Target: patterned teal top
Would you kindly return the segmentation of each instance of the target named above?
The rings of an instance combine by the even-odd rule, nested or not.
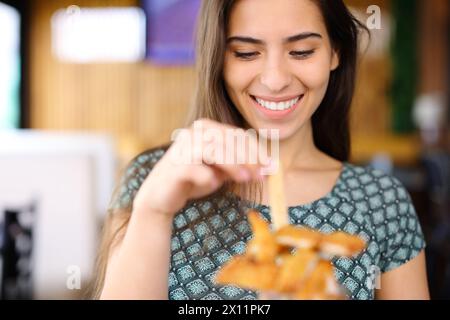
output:
[[[340,230],[361,236],[368,244],[367,249],[355,258],[337,258],[333,260],[337,280],[346,288],[350,299],[374,299],[375,275],[394,269],[412,259],[426,246],[417,216],[408,193],[398,180],[379,171],[344,163],[344,167],[332,191],[322,198],[306,205],[289,207],[289,223],[307,226],[325,233]],[[173,224],[170,270],[168,276],[168,299],[255,299],[258,293],[231,286],[217,286],[214,282],[215,273],[231,256],[244,253],[247,241],[253,237],[245,214],[249,204],[231,194],[223,198],[213,195],[199,201],[191,202],[176,214]],[[136,157],[127,168],[111,204],[111,209],[120,208],[131,208],[132,199],[154,165],[164,153],[164,148],[147,151]],[[257,205],[256,209],[260,211],[263,217],[270,222],[270,208],[264,205]]]

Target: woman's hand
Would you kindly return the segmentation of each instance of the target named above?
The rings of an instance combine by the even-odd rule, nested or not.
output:
[[[143,183],[135,197],[133,204],[133,211],[158,213],[171,220],[176,212],[185,206],[188,200],[202,197],[217,191],[227,179],[240,183],[255,180],[262,179],[261,169],[264,165],[268,165],[269,161],[264,152],[258,152],[258,143],[256,137],[246,134],[247,142],[244,148],[239,149],[239,145],[235,143],[231,145],[227,135],[245,135],[244,130],[210,120],[198,120],[190,128],[183,131],[156,165]]]

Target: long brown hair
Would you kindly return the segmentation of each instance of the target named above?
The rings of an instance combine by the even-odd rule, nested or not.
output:
[[[311,0],[317,4],[322,13],[333,49],[340,55],[340,65],[336,70],[332,71],[327,91],[321,104],[313,116],[312,121],[314,142],[319,149],[332,157],[341,161],[347,161],[350,153],[349,112],[354,90],[358,45],[359,29],[366,29],[349,11],[342,0]],[[196,34],[196,89],[191,109],[187,119],[186,125],[190,125],[197,119],[206,118],[243,128],[249,127],[246,122],[233,104],[226,91],[223,78],[224,57],[226,48],[227,27],[231,9],[237,0],[203,0],[197,23]],[[121,212],[121,220],[115,223],[118,227],[112,228],[112,217],[116,213],[110,212],[104,226],[103,237],[98,257],[96,281],[93,288],[93,298],[99,298],[103,285],[109,253],[112,246],[122,238],[131,214],[131,206],[126,210]],[[238,187],[240,191],[251,199],[255,199],[256,189],[260,189],[259,185],[249,184]],[[229,182],[220,192],[237,187]]]

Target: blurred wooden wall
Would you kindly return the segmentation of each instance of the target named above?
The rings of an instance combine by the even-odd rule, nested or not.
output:
[[[32,7],[30,65],[30,120],[32,128],[63,130],[89,130],[112,133],[118,140],[120,154],[124,162],[145,148],[158,145],[169,141],[171,132],[183,124],[186,111],[190,103],[194,87],[194,72],[192,67],[165,67],[155,66],[148,62],[104,64],[69,64],[58,61],[52,54],[50,20],[53,13],[59,9],[66,8],[75,2],[68,0],[40,0],[31,2]],[[75,4],[81,7],[98,6],[137,6],[138,0],[77,0]]]
[[[415,165],[421,150],[421,143],[418,133],[403,135],[393,134],[391,128],[391,105],[389,99],[389,95],[391,76],[391,64],[388,45],[384,54],[378,55],[367,54],[363,55],[359,70],[355,96],[352,108],[352,158],[356,161],[364,162],[369,160],[375,152],[390,154],[395,163],[401,165]],[[446,96],[449,86],[448,62],[448,42],[450,38],[448,31],[450,5],[448,0],[419,0],[418,19],[417,23],[418,29],[418,86],[417,95],[441,92]],[[378,5],[382,11],[382,28],[395,28],[395,21],[391,21],[390,7],[393,0],[344,0],[347,5],[359,9],[363,12],[371,5]],[[373,42],[385,36],[384,31],[371,30]]]
[[[422,93],[446,92],[449,88],[448,59],[449,56],[448,51],[449,47],[448,44],[450,37],[448,29],[450,16],[450,1],[446,0],[433,0],[420,2],[420,6],[421,18],[419,22],[420,27],[419,32],[420,43],[419,46],[419,52],[421,59],[419,68],[420,70],[419,92]]]
[[[111,133],[118,139],[121,158],[125,162],[142,150],[169,141],[171,132],[183,124],[186,112],[191,101],[195,83],[194,67],[160,67],[147,62],[125,64],[88,64],[84,65],[63,63],[53,57],[51,51],[51,38],[50,21],[52,13],[75,3],[68,0],[39,0],[31,1],[32,9],[30,56],[31,75],[30,80],[30,120],[32,128],[64,130],[89,130]],[[419,151],[417,136],[393,136],[390,131],[390,107],[388,97],[389,84],[391,75],[388,52],[378,55],[365,55],[361,61],[352,113],[353,153],[352,158],[356,161],[366,161],[377,151],[389,153],[398,163],[410,163],[414,161]],[[438,14],[443,10],[448,13],[448,0],[424,1],[422,12],[428,13],[428,28],[422,37],[429,40],[422,51],[421,86],[423,90],[430,87],[436,88],[442,85],[444,76],[434,77],[442,66],[438,61],[441,57],[438,52],[447,41],[442,41],[442,37],[426,38],[433,34],[433,14]],[[379,5],[382,9],[384,19],[389,18],[389,7],[391,0],[344,0],[348,4],[364,13],[369,5]],[[81,7],[96,6],[124,6],[137,5],[139,0],[78,0],[75,4]],[[372,31],[372,37],[377,38],[380,31]],[[435,2],[440,2],[440,7],[434,7]]]
[[[354,99],[352,107],[352,116],[351,120],[352,132],[357,136],[368,136],[386,134],[390,133],[390,105],[388,95],[391,75],[390,60],[388,51],[389,47],[385,47],[378,49],[374,49],[380,39],[386,39],[386,33],[390,33],[390,4],[391,0],[345,0],[345,3],[354,9],[358,10],[361,15],[356,17],[365,25],[370,15],[367,11],[367,8],[372,5],[377,5],[381,10],[381,30],[370,30],[371,42],[368,47],[362,45]],[[367,36],[363,31],[362,36]]]

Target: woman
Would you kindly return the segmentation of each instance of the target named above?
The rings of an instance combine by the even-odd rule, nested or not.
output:
[[[355,259],[335,259],[336,278],[348,290],[350,299],[428,299],[425,265],[423,235],[409,196],[399,181],[380,172],[351,165],[347,162],[350,148],[348,118],[354,85],[359,29],[364,28],[349,12],[341,0],[239,0],[209,0],[202,3],[197,38],[197,55],[198,85],[192,119],[207,129],[222,132],[234,128],[279,129],[279,155],[285,171],[285,187],[290,222],[316,228],[323,232],[339,230],[359,235],[367,240],[368,248]],[[214,276],[220,266],[235,254],[242,253],[251,234],[245,213],[248,206],[255,206],[266,219],[270,220],[266,182],[260,174],[266,164],[260,156],[256,165],[248,163],[222,164],[195,152],[187,141],[180,138],[169,147],[147,151],[135,158],[129,166],[112,204],[100,252],[97,297],[105,299],[249,299],[257,297],[254,292],[231,286],[215,286]],[[174,163],[172,155],[193,151],[200,163]],[[255,185],[260,186],[259,201],[249,196]],[[219,142],[210,140],[207,147],[222,148]],[[381,287],[377,287],[377,273],[381,273]]]

